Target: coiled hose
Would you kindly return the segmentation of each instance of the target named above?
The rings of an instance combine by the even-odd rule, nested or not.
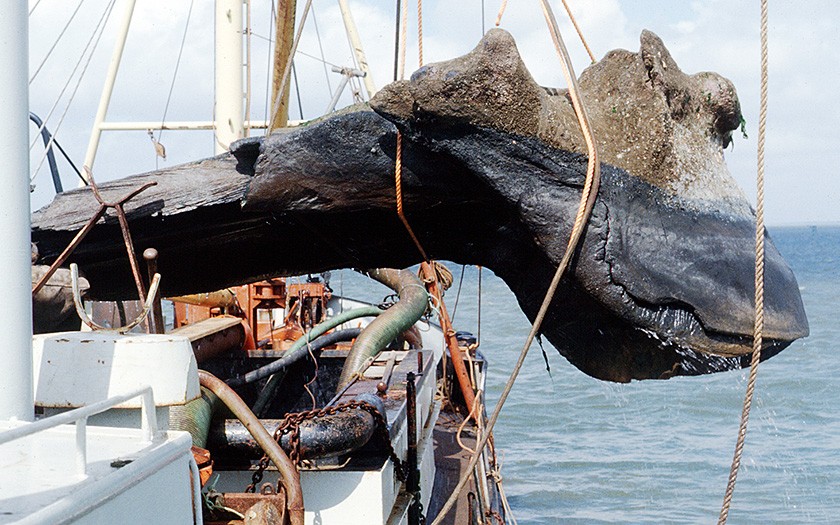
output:
[[[375,269],[362,272],[371,277],[396,291],[400,298],[399,302],[384,312],[376,319],[369,324],[357,339],[346,359],[338,384],[339,391],[352,381],[370,357],[374,356],[402,333],[410,328],[422,317],[428,306],[428,295],[422,282],[412,271],[392,269]]]

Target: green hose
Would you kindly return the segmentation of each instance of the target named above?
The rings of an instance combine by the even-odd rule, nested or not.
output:
[[[386,269],[373,269],[365,272],[368,276],[388,286],[397,292],[400,298],[399,302],[384,312],[376,319],[370,323],[356,340],[347,357],[338,384],[338,391],[346,386],[359,372],[369,358],[376,355],[403,332],[409,329],[422,317],[428,306],[428,295],[422,281],[412,272],[408,270]]]
[[[194,447],[206,448],[207,437],[214,409],[218,404],[219,400],[215,394],[205,387],[201,387],[201,396],[183,405],[170,406],[169,417],[169,425],[172,430],[186,431],[191,434]]]

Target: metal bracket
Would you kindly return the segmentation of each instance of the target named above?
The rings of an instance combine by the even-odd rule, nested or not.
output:
[[[127,332],[139,324],[146,318],[153,307],[158,290],[161,275],[156,273],[153,278],[142,311],[139,316],[127,325],[119,327],[108,327],[97,324],[89,317],[82,304],[81,295],[78,280],[78,266],[74,263],[70,263],[72,291],[75,308],[77,313],[83,322],[93,330],[98,331],[123,333]]]

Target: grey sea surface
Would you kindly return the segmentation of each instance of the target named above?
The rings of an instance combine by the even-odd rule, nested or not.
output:
[[[519,525],[555,523],[716,523],[734,449],[747,378],[747,370],[696,377],[614,384],[593,379],[576,370],[546,342],[545,351],[551,369],[549,373],[539,346],[534,343],[494,431],[506,492]],[[770,228],[771,237],[796,273],[810,323],[811,335],[761,365],[747,438],[729,521],[734,524],[840,523],[840,325],[835,314],[840,303],[840,227]],[[488,412],[493,408],[523,345],[530,325],[504,282],[485,269],[481,273],[481,350],[491,363],[487,386]],[[478,268],[466,266],[459,296],[460,265],[450,264],[456,282],[445,298],[457,329],[478,333]],[[350,271],[333,272],[332,285],[336,292],[377,301],[388,292],[383,288],[371,288]]]

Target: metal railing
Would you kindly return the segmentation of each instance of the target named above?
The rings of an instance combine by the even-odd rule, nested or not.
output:
[[[0,433],[0,445],[38,433],[62,425],[75,423],[76,429],[76,462],[78,474],[83,475],[87,474],[87,419],[91,416],[101,413],[133,398],[141,397],[141,427],[143,434],[143,440],[150,442],[157,436],[158,432],[153,393],[151,386],[146,386],[93,404],[78,408],[8,430]]]

